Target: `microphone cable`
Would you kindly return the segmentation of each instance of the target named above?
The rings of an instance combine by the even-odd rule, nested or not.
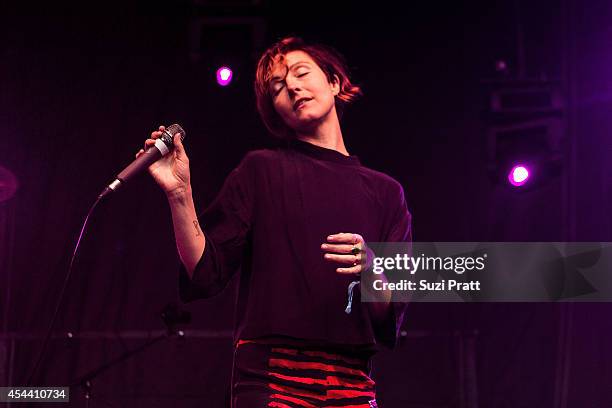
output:
[[[124,183],[144,169],[150,163],[143,159],[139,160],[137,159],[121,172],[114,181],[99,194],[96,200],[89,210],[83,224],[74,249],[69,266],[68,271],[65,277],[55,309],[54,313],[44,339],[42,347],[35,364],[28,378],[26,386],[31,386],[34,377],[43,358],[57,320],[60,308],[63,302],[64,296],[73,268],[76,255],[90,217],[99,202],[109,193],[114,191]],[[157,153],[163,156],[168,153],[173,144],[173,138],[176,133],[180,133],[182,141],[187,134],[179,124],[171,124],[165,131],[163,136],[159,140],[160,145],[156,145]]]
[[[26,386],[31,386],[34,377],[43,358],[45,352],[48,345],[54,328],[56,323],[60,308],[63,302],[64,296],[72,271],[77,252],[84,234],[85,229],[88,223],[90,217],[97,205],[101,200],[104,195],[100,194],[94,203],[90,208],[87,214],[81,229],[72,255],[67,274],[66,274],[55,309],[54,313],[45,336],[42,347],[39,353],[35,364],[28,378]]]

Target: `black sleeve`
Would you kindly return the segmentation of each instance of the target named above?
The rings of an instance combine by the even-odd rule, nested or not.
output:
[[[392,199],[388,202],[395,203],[393,207],[384,242],[401,242],[412,243],[411,213],[408,210],[403,190],[399,182],[394,190]],[[390,348],[394,348],[398,341],[400,329],[404,320],[405,313],[408,303],[405,299],[399,296],[393,291],[388,315],[384,321],[375,323],[374,326],[378,342]],[[411,253],[411,246],[409,250]]]
[[[182,302],[189,302],[201,298],[211,297],[222,291],[240,266],[252,223],[253,203],[254,199],[253,188],[253,171],[248,154],[236,169],[231,172],[218,195],[212,203],[199,217],[199,222],[204,233],[206,242],[203,254],[196,267],[192,278],[190,279],[183,265],[179,268],[179,294]]]

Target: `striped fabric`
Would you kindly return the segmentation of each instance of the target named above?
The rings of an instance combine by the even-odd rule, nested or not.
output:
[[[272,341],[239,340],[235,349],[232,391],[232,408],[261,407],[293,408],[297,407],[306,408],[326,407],[331,408],[368,408],[377,407],[375,400],[375,382],[367,375],[368,357],[352,353],[332,351]]]

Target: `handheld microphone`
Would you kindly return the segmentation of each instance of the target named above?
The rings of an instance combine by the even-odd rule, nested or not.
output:
[[[144,154],[136,159],[122,171],[117,175],[115,180],[106,187],[99,196],[99,199],[116,190],[126,183],[135,176],[148,168],[152,164],[172,151],[174,147],[173,138],[176,133],[180,133],[181,140],[182,142],[187,134],[179,124],[173,124],[165,129],[161,137],[155,140],[155,144],[145,150]]]

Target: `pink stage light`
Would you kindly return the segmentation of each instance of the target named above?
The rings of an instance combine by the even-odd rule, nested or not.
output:
[[[227,86],[231,82],[233,74],[231,69],[229,67],[223,66],[217,70],[216,75],[217,83],[221,86]]]
[[[508,179],[510,183],[514,186],[521,186],[525,184],[529,178],[530,175],[527,167],[521,164],[516,164],[518,165],[513,166],[508,175]]]

